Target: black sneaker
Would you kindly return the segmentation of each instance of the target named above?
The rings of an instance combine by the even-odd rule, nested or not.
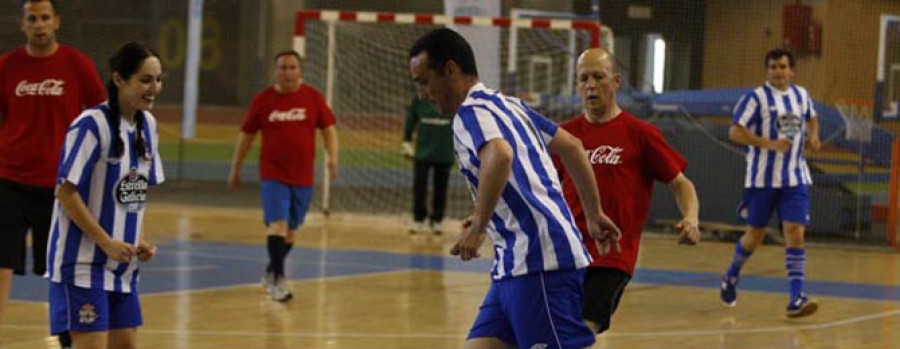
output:
[[[817,302],[809,298],[805,294],[801,294],[800,296],[792,300],[788,305],[786,309],[787,317],[791,318],[795,318],[802,317],[814,314],[817,310],[818,306]]]
[[[720,292],[720,297],[722,304],[728,307],[735,307],[737,303],[736,300],[736,286],[738,282],[738,277],[733,277],[729,278],[727,275],[722,277],[721,281]]]

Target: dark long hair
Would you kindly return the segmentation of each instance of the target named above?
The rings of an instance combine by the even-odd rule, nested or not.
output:
[[[117,73],[124,80],[128,80],[140,67],[148,57],[160,57],[150,46],[140,42],[130,42],[121,46],[109,59],[110,74]],[[117,158],[122,156],[124,144],[120,134],[121,112],[118,96],[119,90],[111,77],[106,84],[106,88],[108,96],[108,104],[110,111],[106,116],[113,136],[110,157]],[[145,122],[143,110],[135,110],[136,135],[133,147],[139,157],[145,157],[147,152],[146,145],[143,135],[143,129]]]

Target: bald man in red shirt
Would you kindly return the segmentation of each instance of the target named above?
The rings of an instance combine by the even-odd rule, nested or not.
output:
[[[621,82],[621,75],[616,72],[611,55],[603,49],[596,48],[587,50],[579,57],[576,68],[577,90],[582,99],[584,114],[561,124],[562,128],[581,140],[587,157],[593,169],[605,212],[622,231],[619,249],[599,250],[591,236],[583,235],[583,240],[593,260],[585,274],[583,319],[597,334],[609,329],[611,316],[615,312],[625,287],[634,273],[644,223],[648,216],[654,181],[666,183],[672,191],[683,217],[677,225],[681,243],[694,244],[699,241],[699,203],[693,183],[683,174],[688,164],[681,155],[669,146],[658,129],[621,109],[616,102],[616,92]],[[586,233],[585,218],[573,182],[562,166],[558,166],[564,193],[580,230]]]

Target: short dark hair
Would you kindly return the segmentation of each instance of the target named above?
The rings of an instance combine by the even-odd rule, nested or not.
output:
[[[776,48],[769,51],[766,56],[764,63],[767,68],[770,60],[778,59],[782,57],[787,56],[789,61],[789,65],[792,69],[795,65],[795,58],[793,53],[789,50],[780,48]]]
[[[30,3],[37,3],[41,2],[46,1],[50,2],[52,10],[56,15],[57,11],[56,2],[55,0],[22,0],[21,3],[21,7],[24,11],[24,8],[25,4]]]
[[[284,56],[293,56],[297,58],[298,62],[302,62],[302,58],[298,52],[294,50],[287,50],[279,52],[274,56],[274,61],[276,61],[280,58]]]
[[[439,74],[443,74],[443,68],[447,61],[453,61],[460,66],[463,75],[478,76],[473,50],[467,41],[459,34],[451,29],[443,28],[432,30],[432,31],[419,38],[411,48],[409,52],[409,58],[413,58],[422,52],[426,52],[428,56],[428,68],[437,71]]]

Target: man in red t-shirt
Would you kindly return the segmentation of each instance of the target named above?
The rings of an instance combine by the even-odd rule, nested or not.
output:
[[[24,2],[21,29],[26,37],[26,44],[0,56],[0,320],[2,320],[5,304],[10,294],[12,274],[25,274],[26,260],[26,238],[28,231],[32,231],[33,273],[41,275],[45,273],[47,239],[51,220],[57,169],[62,142],[69,125],[83,109],[101,103],[105,98],[104,88],[94,65],[86,55],[76,49],[59,43],[55,35],[61,23],[53,1],[31,0]]]
[[[609,328],[611,317],[618,305],[624,289],[634,272],[643,225],[648,215],[654,180],[668,184],[673,193],[683,218],[676,226],[680,233],[680,243],[694,244],[699,241],[698,218],[699,205],[694,185],[683,173],[687,165],[683,157],[668,145],[660,131],[650,124],[620,109],[615,98],[622,77],[615,70],[611,55],[603,49],[596,48],[585,51],[579,58],[576,66],[577,89],[582,100],[584,113],[560,126],[582,141],[586,155],[593,168],[604,211],[622,231],[619,250],[599,251],[594,240],[586,234],[585,218],[571,177],[559,166],[564,195],[571,208],[577,224],[583,235],[583,240],[593,259],[585,275],[583,318],[590,328],[600,333]]]
[[[276,55],[276,84],[258,94],[254,97],[241,127],[228,180],[229,189],[234,189],[239,185],[242,162],[250,148],[258,131],[262,131],[262,146],[259,163],[264,216],[264,222],[268,228],[267,247],[270,260],[262,281],[274,301],[285,301],[292,298],[284,277],[284,261],[293,244],[295,233],[304,220],[312,196],[315,148],[315,130],[320,128],[327,156],[327,168],[329,177],[333,179],[337,176],[338,144],[333,115],[322,95],[315,89],[301,82],[301,57],[296,51],[284,51]]]

